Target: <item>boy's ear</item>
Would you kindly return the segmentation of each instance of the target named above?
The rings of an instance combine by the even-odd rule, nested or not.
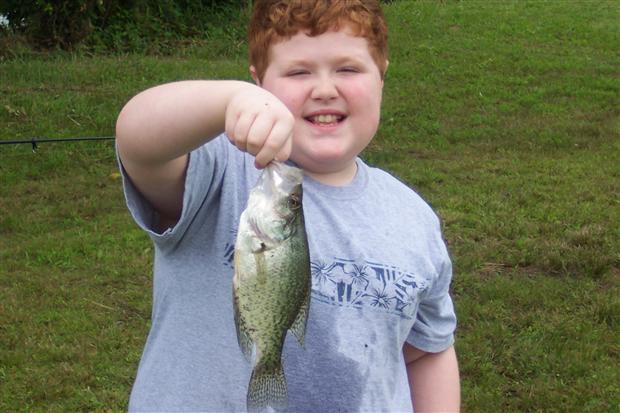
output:
[[[249,69],[252,78],[256,84],[256,85],[260,86],[260,81],[257,74],[255,67],[252,64]]]
[[[389,62],[390,64],[389,60],[386,59],[384,72],[383,73],[383,77],[385,77],[385,75],[387,72],[388,66],[389,68]]]

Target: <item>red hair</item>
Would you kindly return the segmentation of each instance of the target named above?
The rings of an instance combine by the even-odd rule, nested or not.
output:
[[[354,35],[363,37],[368,41],[370,53],[383,77],[386,69],[388,53],[387,36],[387,28],[379,0],[255,0],[253,12],[249,28],[249,44],[250,64],[254,66],[258,79],[262,79],[269,63],[269,47],[277,42],[289,39],[300,31],[304,31],[308,36],[316,36],[331,30],[338,30],[344,27],[350,28]]]

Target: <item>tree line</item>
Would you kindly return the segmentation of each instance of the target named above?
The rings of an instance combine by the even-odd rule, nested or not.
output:
[[[99,49],[111,49],[119,51],[129,51],[143,47],[146,43],[161,42],[162,45],[179,39],[206,36],[211,26],[231,24],[239,29],[240,17],[250,6],[252,0],[87,0],[83,1],[71,0],[1,0],[0,5],[0,15],[5,17],[5,24],[1,29],[4,36],[21,36],[33,47],[43,49],[57,48],[69,50],[84,45]]]

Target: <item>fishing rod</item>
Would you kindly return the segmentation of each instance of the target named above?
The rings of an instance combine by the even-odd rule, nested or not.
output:
[[[82,141],[109,140],[115,139],[115,136],[108,136],[106,137],[89,137],[67,138],[34,138],[23,140],[0,140],[0,145],[9,144],[31,144],[33,152],[36,152],[39,143],[69,142]]]

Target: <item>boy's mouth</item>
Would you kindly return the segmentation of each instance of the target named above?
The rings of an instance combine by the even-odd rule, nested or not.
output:
[[[331,125],[336,124],[342,121],[345,117],[344,115],[328,114],[321,114],[305,117],[305,119],[314,124],[319,125]]]

